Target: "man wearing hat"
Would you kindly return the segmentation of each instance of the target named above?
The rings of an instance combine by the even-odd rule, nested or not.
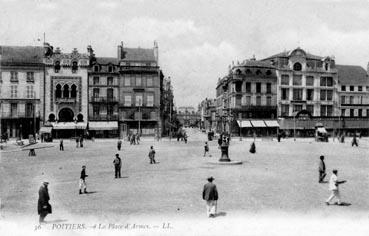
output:
[[[319,171],[319,183],[323,183],[324,181],[325,176],[326,178],[326,167],[324,161],[324,156],[322,155],[320,156]]]
[[[51,206],[49,203],[50,198],[49,196],[48,189],[48,185],[49,183],[45,181],[45,183],[44,181],[39,189],[38,207],[39,221],[40,223],[44,223],[45,222],[44,220],[47,215],[47,214],[52,213]]]
[[[207,216],[210,217],[215,217],[217,201],[218,199],[218,192],[215,184],[212,183],[214,179],[213,177],[210,177],[206,180],[208,180],[208,183],[204,185],[203,192],[203,200],[207,201],[206,202],[207,208]]]
[[[86,176],[87,178],[88,176],[86,173],[86,167],[84,164],[82,167],[81,176],[80,174],[79,190],[79,194],[82,194],[82,189],[83,191],[83,193],[87,193],[87,189],[86,191],[87,186],[85,180]]]
[[[118,153],[117,153],[115,158],[113,162],[115,169],[115,178],[121,178],[121,164],[122,166],[121,160]]]

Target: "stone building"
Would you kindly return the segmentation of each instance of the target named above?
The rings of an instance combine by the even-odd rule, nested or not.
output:
[[[7,133],[8,137],[28,138],[28,135],[35,135],[39,128],[40,119],[42,119],[43,109],[42,97],[43,93],[44,72],[43,61],[44,51],[43,47],[25,46],[0,46],[0,127],[0,134]]]
[[[210,99],[206,98],[206,99],[202,101],[199,105],[200,121],[200,128],[203,130],[209,131],[212,130],[216,130],[216,99]]]
[[[109,57],[97,57],[92,61],[90,70],[88,73],[88,84],[89,102],[88,117],[89,123],[88,128],[90,135],[97,138],[102,137],[108,138],[111,137],[118,137],[119,105],[119,82],[120,78],[119,69],[119,62],[117,58]]]
[[[188,106],[182,106],[177,108],[177,118],[181,125],[185,127],[194,127],[199,125],[200,121],[200,114],[196,111],[194,107]]]
[[[254,58],[230,67],[228,75],[219,80],[216,87],[216,110],[217,132],[229,132],[234,134],[251,136],[255,133],[258,135],[277,132],[277,121],[277,77],[275,68],[271,63],[257,60]]]
[[[160,93],[161,77],[163,76],[160,70],[159,64],[158,46],[155,41],[153,49],[135,48],[128,48],[123,46],[123,43],[118,46],[118,54],[120,79],[119,86],[119,127],[121,135],[124,136],[130,133],[139,133],[142,135],[161,135],[160,104]]]
[[[161,108],[160,109],[162,124],[162,136],[169,136],[175,133],[175,132],[177,128],[175,122],[175,110],[173,88],[170,77],[166,78],[167,77],[162,77],[161,81],[161,85],[160,87],[161,89],[160,94],[161,100],[160,104]]]
[[[46,75],[45,78],[45,102],[45,124],[52,124],[53,128],[53,136],[58,138],[65,137],[78,136],[84,134],[87,126],[88,116],[88,72],[90,64],[90,55],[87,53],[79,53],[76,48],[70,53],[62,53],[60,49],[56,48],[51,54],[44,59]]]

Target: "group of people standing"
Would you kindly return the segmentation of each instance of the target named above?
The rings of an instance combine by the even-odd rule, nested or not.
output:
[[[136,144],[138,145],[140,141],[140,136],[137,132],[137,134],[131,133],[129,134],[128,135],[128,140],[130,143],[130,145],[136,145]]]

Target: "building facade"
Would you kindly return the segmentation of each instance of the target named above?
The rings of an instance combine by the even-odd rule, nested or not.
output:
[[[199,105],[200,121],[200,128],[207,131],[216,130],[216,99],[210,99],[206,98],[206,99],[202,101]]]
[[[45,117],[45,125],[50,123],[53,127],[53,136],[59,138],[77,136],[84,134],[87,126],[88,118],[88,72],[90,64],[90,55],[87,53],[79,53],[76,48],[70,53],[62,53],[60,49],[56,48],[49,56],[45,57],[44,61],[46,69],[44,99],[45,109],[44,115]]]
[[[228,75],[218,81],[216,89],[216,110],[217,132],[229,132],[235,134],[252,136],[255,133],[260,134],[276,132],[277,106],[277,77],[275,67],[268,62],[258,61],[254,58],[231,66]]]
[[[200,123],[200,116],[199,112],[196,111],[194,107],[188,106],[182,106],[177,108],[177,118],[180,124],[181,125],[185,127],[195,127],[199,125]]]
[[[40,119],[43,112],[42,99],[44,80],[44,68],[43,63],[44,51],[43,47],[25,46],[0,46],[0,129],[0,133],[12,138],[28,138],[28,135],[35,135],[39,128]]]
[[[96,57],[91,63],[91,67],[88,74],[88,94],[89,100],[88,115],[89,123],[88,128],[90,136],[98,138],[101,137],[107,138],[114,137],[118,137],[119,107],[119,82],[120,78],[119,69],[119,62],[117,58],[107,57]]]
[[[133,48],[124,48],[123,43],[118,46],[118,53],[120,80],[119,85],[119,127],[121,135],[124,136],[130,133],[139,133],[142,135],[155,135],[160,136],[162,127],[160,117],[160,94],[161,76],[163,76],[158,65],[158,46],[155,42],[153,49]]]
[[[160,86],[161,90],[160,94],[161,94],[160,110],[162,123],[162,136],[170,136],[175,132],[177,128],[175,123],[174,120],[175,109],[174,100],[173,88],[171,82],[171,78],[162,77],[161,83],[162,85]]]

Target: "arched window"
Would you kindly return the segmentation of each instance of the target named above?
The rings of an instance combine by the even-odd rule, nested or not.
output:
[[[78,114],[77,117],[77,122],[83,122],[83,115],[82,114]]]
[[[109,66],[108,68],[108,72],[111,72],[109,73],[113,72],[113,66]]]
[[[54,122],[55,120],[55,115],[54,114],[50,114],[49,116],[49,120],[50,122]]]
[[[95,71],[93,72],[98,72],[99,70],[99,66],[97,65],[95,65],[93,70]]]
[[[65,98],[69,98],[69,87],[66,83],[63,88],[63,97]]]
[[[77,88],[75,84],[74,83],[71,87],[71,98],[76,98],[77,96]]]
[[[239,69],[237,69],[236,72],[237,75],[241,74],[241,70]]]
[[[297,71],[301,71],[302,69],[302,65],[301,64],[297,62],[297,64],[296,62],[293,66],[293,70]]]
[[[73,61],[72,64],[72,72],[75,73],[76,73],[76,72],[78,69],[78,65],[77,61]]]
[[[250,69],[247,69],[246,72],[246,74],[251,74],[252,73]]]
[[[327,61],[325,64],[325,70],[328,71],[329,67],[329,63]]]
[[[57,98],[61,98],[62,93],[61,88],[62,88],[60,84],[58,84],[56,85],[55,96]]]
[[[60,70],[61,66],[60,65],[60,61],[56,61],[54,67],[55,74],[56,72],[57,74]]]
[[[261,75],[263,73],[259,70],[257,70],[256,73],[256,75]]]
[[[269,70],[267,70],[266,73],[266,75],[271,75],[273,73]]]

